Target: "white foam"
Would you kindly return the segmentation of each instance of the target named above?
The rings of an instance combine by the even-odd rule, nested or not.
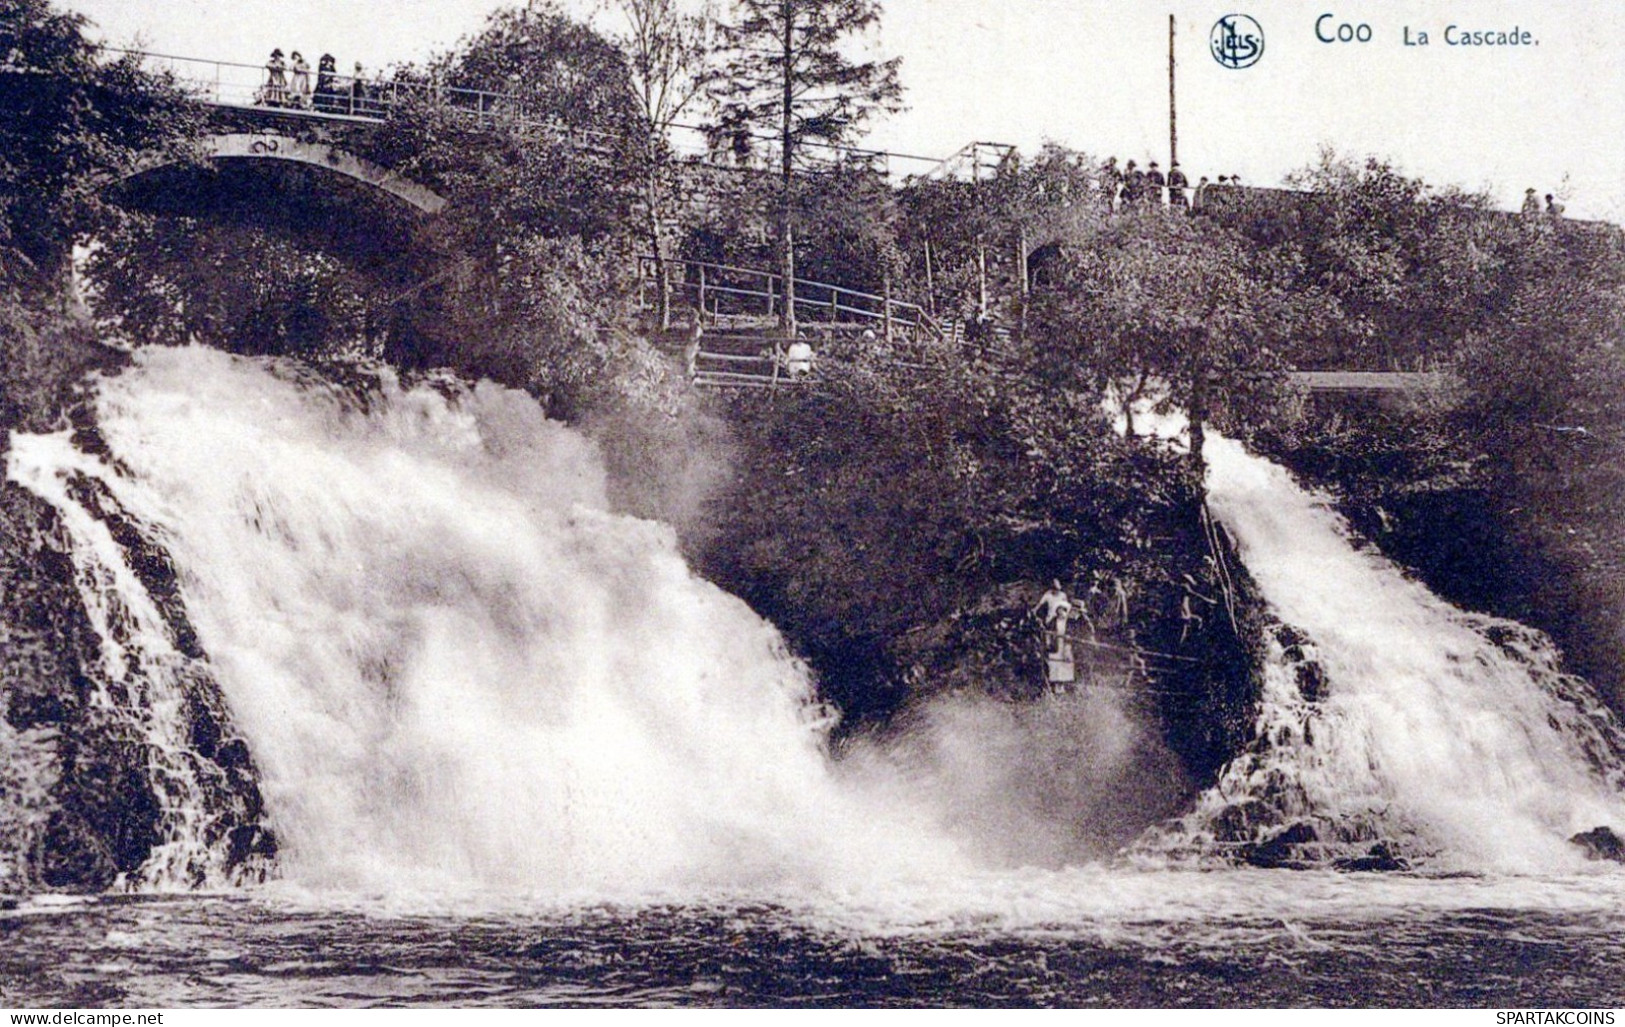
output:
[[[1299,487],[1284,469],[1247,453],[1239,443],[1209,434],[1206,450],[1210,508],[1236,539],[1240,554],[1276,616],[1309,637],[1309,654],[1324,668],[1325,697],[1311,701],[1303,695],[1277,647],[1265,676],[1259,747],[1233,764],[1218,787],[1200,800],[1195,822],[1248,799],[1294,802],[1306,820],[1353,829],[1363,824],[1438,856],[1447,863],[1474,869],[1538,871],[1577,864],[1583,857],[1567,838],[1598,825],[1625,827],[1619,727],[1582,681],[1561,673],[1557,653],[1542,635],[1515,623],[1464,613],[1440,599],[1370,548],[1356,545],[1345,523],[1319,498]]]
[[[606,511],[602,468],[583,438],[544,418],[529,397],[493,386],[402,389],[385,374],[365,404],[295,371],[201,349],[148,351],[97,391],[97,423],[120,467],[60,446],[37,457],[39,479],[74,468],[105,483],[123,510],[161,535],[178,570],[187,608],[236,721],[251,744],[285,875],[310,885],[386,892],[452,888],[535,890],[896,873],[957,865],[956,849],[939,835],[833,781],[822,735],[811,727],[809,676],[767,622],[687,569],[667,528]],[[111,583],[116,591],[140,593],[134,578]]]

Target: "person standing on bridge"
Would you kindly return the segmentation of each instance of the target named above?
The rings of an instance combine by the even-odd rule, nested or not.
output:
[[[1118,166],[1118,162],[1116,156],[1111,156],[1106,160],[1101,169],[1100,187],[1105,206],[1109,209],[1115,208],[1124,180],[1123,172]]]
[[[317,111],[328,113],[338,113],[340,108],[336,101],[337,92],[336,79],[336,61],[331,53],[322,55],[319,61],[314,97],[314,106]]]
[[[1145,183],[1144,173],[1139,170],[1135,161],[1130,159],[1125,166],[1124,182],[1121,194],[1122,206],[1126,208],[1138,206],[1143,194]]]
[[[296,51],[291,54],[292,77],[291,82],[291,104],[295,107],[307,109],[311,106],[311,90],[310,67],[300,52]]]
[[[697,378],[699,359],[702,349],[704,330],[703,322],[696,311],[695,321],[691,331],[689,343],[685,349],[685,369],[687,377],[691,382]]]
[[[268,77],[262,93],[262,102],[267,106],[280,107],[285,105],[287,96],[286,64],[283,58],[283,53],[279,48],[273,50],[266,66]]]
[[[356,115],[363,115],[367,113],[367,87],[365,82],[363,65],[358,60],[354,66],[354,73],[350,88],[350,101],[348,114]]]

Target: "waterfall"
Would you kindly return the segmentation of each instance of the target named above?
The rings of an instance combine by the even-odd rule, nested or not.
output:
[[[15,437],[7,473],[61,511],[84,599],[104,640],[108,679],[149,690],[119,699],[150,752],[177,756],[160,799],[170,842],[196,864],[224,858],[201,823],[217,813],[189,774],[184,707],[202,676],[217,686],[253,757],[282,876],[309,886],[391,891],[451,888],[546,890],[795,879],[954,863],[953,847],[900,811],[880,809],[833,779],[808,673],[769,624],[685,566],[669,528],[608,511],[603,472],[590,444],[513,390],[436,379],[407,388],[385,369],[318,376],[300,366],[192,348],[139,350],[132,367],[93,385],[95,440],[71,433]],[[166,610],[109,525],[125,521],[166,551],[184,611]],[[157,862],[142,871],[148,883],[174,876]]]
[[[1071,712],[944,706],[920,714],[927,738],[834,766],[810,675],[768,622],[688,569],[669,527],[613,513],[594,446],[516,391],[432,376],[409,386],[385,368],[323,368],[192,348],[139,350],[126,370],[92,380],[74,426],[53,434],[13,435],[5,473],[51,506],[98,649],[84,691],[101,732],[144,774],[153,809],[150,856],[125,882],[136,887],[222,887],[271,872],[304,887],[393,894],[474,890],[552,894],[767,884],[775,887],[962,872],[973,865],[1080,859],[1167,796],[1146,782],[1155,767],[1138,724],[1087,696]],[[1600,825],[1625,826],[1625,733],[1538,631],[1452,608],[1352,536],[1344,521],[1279,468],[1211,435],[1209,501],[1279,622],[1269,637],[1256,738],[1178,821],[1140,851],[1237,855],[1259,862],[1405,861],[1469,869],[1548,869],[1581,858],[1567,838]],[[1108,830],[1049,830],[1048,816],[1109,819]],[[0,734],[0,754],[41,741]]]
[[[1284,469],[1248,453],[1235,441],[1209,435],[1209,502],[1280,623],[1267,642],[1255,743],[1229,765],[1175,831],[1176,845],[1200,851],[1232,851],[1284,861],[1398,859],[1466,869],[1531,870],[1569,864],[1580,857],[1567,838],[1597,826],[1625,827],[1625,732],[1584,682],[1563,672],[1551,641],[1521,624],[1456,610],[1353,536],[1345,522],[1320,498],[1302,489]]]

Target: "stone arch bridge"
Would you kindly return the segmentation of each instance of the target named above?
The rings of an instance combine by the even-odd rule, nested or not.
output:
[[[221,132],[200,140],[204,158],[212,163],[231,161],[281,162],[308,166],[347,178],[381,192],[425,215],[437,215],[447,206],[447,200],[430,188],[327,142],[305,140],[270,129],[257,132]],[[121,178],[127,180],[180,164],[177,157],[155,155],[141,162]]]

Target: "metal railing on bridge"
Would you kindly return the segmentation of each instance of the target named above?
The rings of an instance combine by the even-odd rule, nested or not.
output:
[[[296,90],[291,69],[283,69],[283,84],[271,85],[268,65],[198,58],[105,46],[98,48],[105,53],[138,58],[149,70],[167,71],[201,100],[218,107],[286,117],[378,123],[403,104],[427,101],[487,124],[508,124],[568,137],[578,147],[608,152],[626,137],[614,132],[565,124],[528,108],[513,91],[493,91],[385,77],[322,72],[318,66],[308,73],[309,92]],[[758,131],[728,132],[696,124],[666,125],[667,141],[679,159],[739,170],[769,171],[778,166],[777,135]],[[903,173],[897,165],[937,166],[945,163],[934,158],[840,144],[807,141],[798,160],[819,169],[862,169],[890,178]]]
[[[267,66],[106,47],[102,52],[137,57],[148,70],[166,72],[203,102],[219,107],[296,118],[373,123],[383,122],[392,111],[403,106],[429,104],[481,124],[513,126],[546,133],[579,148],[609,151],[621,140],[615,133],[565,124],[557,119],[536,114],[511,92],[498,92],[440,84],[310,71],[307,90],[297,88],[292,71],[285,71],[283,84],[271,85]]]

